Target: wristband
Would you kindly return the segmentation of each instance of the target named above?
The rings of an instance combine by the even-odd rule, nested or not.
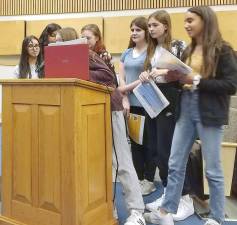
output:
[[[202,75],[198,74],[194,76],[193,79],[193,88],[194,90],[197,89],[197,85],[198,86],[200,82],[201,76]]]

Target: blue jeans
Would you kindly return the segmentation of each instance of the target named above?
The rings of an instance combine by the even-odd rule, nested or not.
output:
[[[201,122],[199,107],[199,96],[197,91],[192,92],[190,91],[184,91],[181,100],[181,111],[179,120],[177,121],[174,133],[169,161],[169,166],[168,183],[164,200],[161,207],[171,213],[176,213],[178,206],[183,186],[188,157],[192,146],[195,140],[199,137],[202,144],[202,151],[205,162],[205,173],[208,181],[210,193],[210,203],[211,217],[220,223],[224,220],[224,179],[222,170],[220,157],[222,136],[223,134],[223,126],[204,126]]]

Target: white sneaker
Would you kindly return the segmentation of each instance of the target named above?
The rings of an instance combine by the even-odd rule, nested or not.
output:
[[[154,211],[158,210],[159,206],[160,207],[165,196],[163,193],[162,196],[154,201],[155,202],[147,203],[145,206],[145,208],[150,211]]]
[[[143,179],[145,180],[140,181],[140,184],[142,195],[148,195],[155,191],[156,189],[156,188],[153,182],[147,181],[149,180]]]
[[[219,225],[221,224],[216,221],[217,220],[212,219],[208,219],[205,223],[204,225]]]
[[[135,210],[132,210],[130,215],[127,219],[124,225],[146,225],[145,219],[143,217],[141,213]]]
[[[192,198],[188,195],[184,195],[186,196],[182,196],[179,203],[178,209],[176,214],[172,214],[174,221],[178,221],[183,220],[194,214],[194,209],[193,202]]]
[[[118,208],[114,207],[113,212],[113,217],[118,220],[118,216],[117,209]]]
[[[174,225],[174,222],[171,214],[169,212],[168,214],[164,216],[163,214],[162,216],[159,210],[155,210],[157,211],[153,211],[149,213],[144,213],[144,217],[146,221],[146,222],[154,224],[165,225]]]

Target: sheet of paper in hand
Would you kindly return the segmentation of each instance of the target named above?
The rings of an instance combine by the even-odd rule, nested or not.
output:
[[[173,70],[179,71],[179,72],[184,74],[188,74],[192,72],[192,68],[187,65],[184,63],[178,58],[168,51],[162,47],[159,47],[157,53],[159,57],[156,58],[160,59],[156,61],[156,65],[154,65],[158,68]]]

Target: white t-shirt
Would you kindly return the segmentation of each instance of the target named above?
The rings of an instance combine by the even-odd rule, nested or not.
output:
[[[186,43],[184,41],[180,40],[173,40],[171,43],[171,53],[180,59],[183,52],[186,47]],[[159,59],[161,56],[159,52],[160,45],[157,45],[155,51],[155,52],[152,58],[151,59],[151,64],[152,68],[156,68],[156,63]],[[156,83],[164,83],[168,82],[163,78],[165,77],[161,75],[156,77]]]
[[[36,72],[36,66],[37,65],[33,64],[31,66],[30,64],[31,74],[31,79],[36,79],[40,78],[38,76],[38,72]],[[16,66],[13,73],[14,73],[14,78],[19,78],[19,65],[16,65]],[[29,78],[29,74],[28,73],[27,78]]]
[[[161,56],[159,51],[160,45],[157,45],[153,56],[151,59],[151,63],[152,69],[155,68],[156,68],[156,63],[159,59]],[[164,77],[163,75],[159,75],[161,76],[157,76],[155,79],[155,82],[158,83],[167,83],[167,82]]]

